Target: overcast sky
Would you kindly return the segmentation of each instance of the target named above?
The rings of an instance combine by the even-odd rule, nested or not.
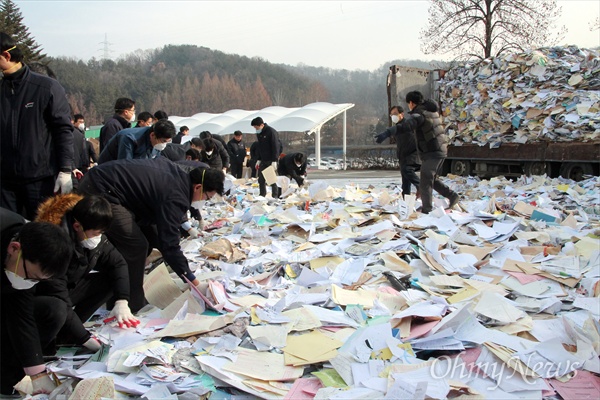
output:
[[[67,56],[79,59],[102,58],[106,34],[110,58],[116,59],[120,56],[137,50],[153,49],[168,44],[192,44],[232,54],[261,57],[273,63],[298,64],[335,68],[373,70],[388,61],[401,58],[429,60],[433,58],[445,59],[441,56],[427,56],[420,52],[419,32],[427,23],[428,0],[366,1],[224,1],[78,0],[16,0],[17,4],[32,35],[50,56]],[[600,14],[600,0],[558,0],[564,11],[560,23],[569,29],[564,43],[587,47],[600,46],[600,31],[590,31],[590,26]]]

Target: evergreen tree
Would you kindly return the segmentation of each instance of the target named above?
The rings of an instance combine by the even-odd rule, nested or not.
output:
[[[25,63],[28,63],[45,60],[46,55],[42,53],[42,48],[29,33],[29,28],[23,24],[23,18],[19,9],[12,0],[1,0],[0,5],[0,31],[4,32],[13,38],[17,43],[23,53]]]

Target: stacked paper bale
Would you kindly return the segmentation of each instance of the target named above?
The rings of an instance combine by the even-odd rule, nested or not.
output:
[[[503,142],[513,142],[522,143],[540,141],[583,141],[600,140],[600,59],[598,51],[570,46],[538,49],[516,54],[507,54],[450,69],[440,83],[440,100],[443,109],[447,131],[453,144],[468,143],[498,145]]]

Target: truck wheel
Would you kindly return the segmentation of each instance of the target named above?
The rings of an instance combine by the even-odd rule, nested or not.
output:
[[[593,169],[591,165],[586,163],[563,163],[560,170],[560,175],[564,178],[571,179],[575,181],[580,181],[584,179],[584,175],[589,175],[593,174]]]
[[[467,160],[452,160],[451,165],[451,170],[450,172],[455,175],[462,176],[468,176],[471,174],[472,168],[471,162]]]
[[[549,174],[549,164],[545,162],[541,161],[535,161],[533,162],[526,162],[523,169],[526,176],[539,175]]]

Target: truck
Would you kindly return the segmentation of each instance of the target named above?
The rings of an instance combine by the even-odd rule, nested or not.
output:
[[[535,140],[524,143],[515,143],[498,141],[492,144],[457,143],[451,140],[448,147],[448,155],[442,167],[442,175],[451,174],[462,176],[476,175],[485,178],[501,175],[508,177],[538,175],[546,174],[551,177],[560,176],[578,181],[588,175],[600,175],[600,140],[592,135],[592,140],[583,138],[566,141],[550,140]],[[391,65],[387,78],[388,106],[397,105],[405,105],[405,96],[409,91],[420,90],[426,98],[434,100],[439,106],[448,131],[448,118],[442,113],[449,107],[448,100],[441,97],[441,86],[448,70],[427,70]],[[505,114],[504,131],[498,132],[500,137],[514,133],[514,123]],[[599,93],[600,87],[592,89]],[[597,75],[600,71],[596,70],[592,72]],[[564,90],[557,86],[554,90]]]

